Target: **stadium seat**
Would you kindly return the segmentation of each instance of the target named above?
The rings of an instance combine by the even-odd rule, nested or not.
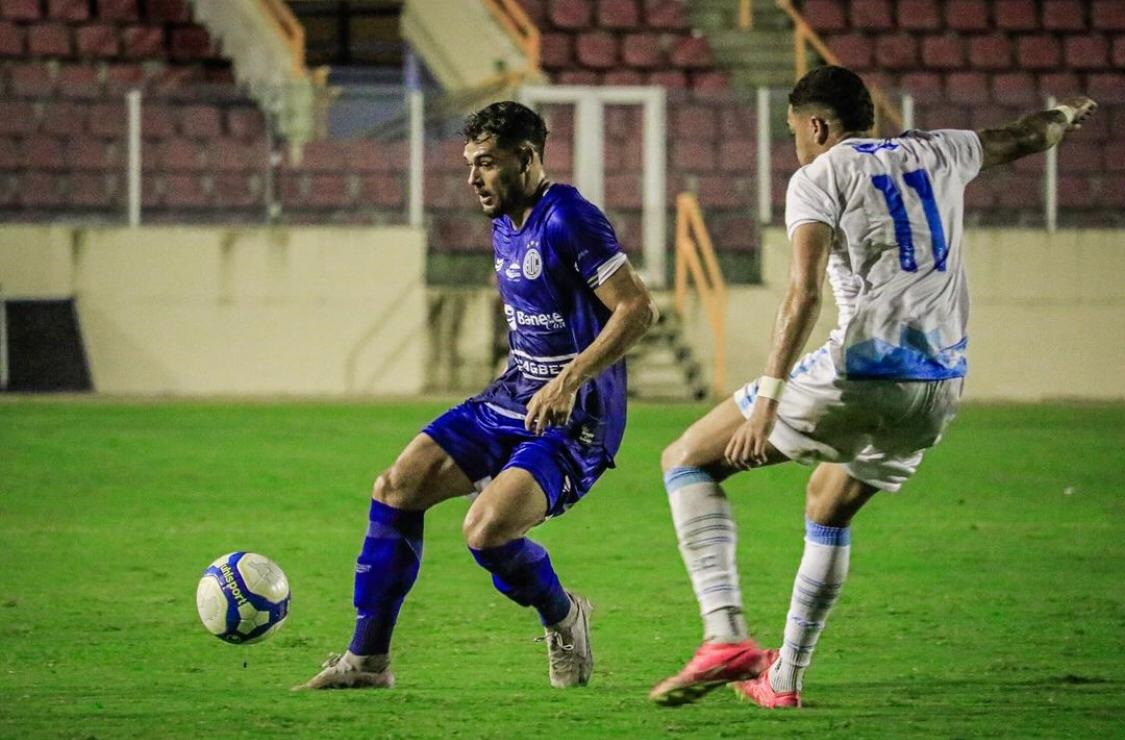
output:
[[[48,17],[59,20],[73,22],[88,20],[91,3],[86,0],[47,0]]]

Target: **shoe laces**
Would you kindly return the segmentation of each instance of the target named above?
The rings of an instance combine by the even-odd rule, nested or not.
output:
[[[573,668],[575,659],[574,651],[575,647],[573,641],[567,644],[560,631],[549,629],[545,635],[535,638],[535,642],[546,642],[548,647],[549,664],[552,671],[563,671]]]

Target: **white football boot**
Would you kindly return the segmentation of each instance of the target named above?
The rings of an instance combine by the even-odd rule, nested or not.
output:
[[[576,613],[572,622],[568,625],[565,621],[546,627],[544,638],[538,638],[547,642],[548,650],[550,683],[553,687],[562,688],[587,685],[591,676],[594,661],[590,641],[589,619],[592,608],[589,600],[579,595],[568,592]]]
[[[322,670],[307,682],[293,687],[293,690],[314,689],[393,688],[395,679],[389,668],[389,656],[357,656],[347,651],[343,655],[332,654],[322,666]]]

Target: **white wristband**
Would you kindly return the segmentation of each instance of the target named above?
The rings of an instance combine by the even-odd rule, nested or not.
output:
[[[766,376],[761,376],[758,381],[757,397],[779,400],[785,386],[785,381],[778,378]]]
[[[1051,109],[1053,111],[1058,111],[1062,113],[1066,119],[1067,126],[1073,124],[1078,112],[1074,107],[1064,104],[1060,104]]]

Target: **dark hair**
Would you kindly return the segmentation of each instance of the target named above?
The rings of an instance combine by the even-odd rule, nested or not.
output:
[[[493,103],[474,113],[467,115],[461,132],[467,141],[478,141],[484,138],[492,137],[498,147],[511,150],[523,142],[529,142],[542,158],[548,132],[544,120],[534,111],[518,102],[510,101],[503,101]]]
[[[866,131],[874,125],[874,108],[870,94],[860,77],[852,71],[840,66],[821,66],[810,71],[798,81],[789,95],[789,104],[795,109],[808,105],[819,104],[831,109],[838,117],[845,131]]]

